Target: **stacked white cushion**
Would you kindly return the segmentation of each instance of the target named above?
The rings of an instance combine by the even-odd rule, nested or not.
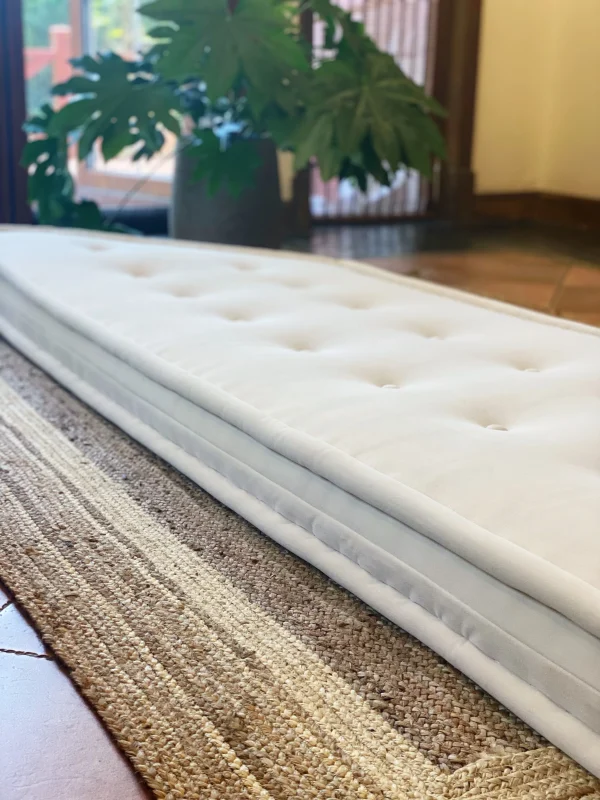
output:
[[[350,263],[309,256],[44,230],[6,229],[0,233],[0,329],[9,340],[94,407],[265,531],[431,646],[590,770],[600,775],[600,331]]]

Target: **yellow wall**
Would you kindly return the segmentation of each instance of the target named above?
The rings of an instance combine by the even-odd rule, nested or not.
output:
[[[556,21],[551,53],[549,90],[551,101],[546,121],[547,133],[544,142],[540,172],[540,181],[542,190],[588,197],[600,197],[600,0],[552,0],[555,9]]]
[[[509,192],[535,189],[538,178],[538,121],[541,111],[545,77],[543,73],[546,34],[539,31],[538,23],[547,0],[484,0],[481,32],[476,107],[473,165],[479,192]]]
[[[484,0],[481,37],[473,164],[479,192],[513,192],[537,190],[588,197],[600,197],[600,0]]]

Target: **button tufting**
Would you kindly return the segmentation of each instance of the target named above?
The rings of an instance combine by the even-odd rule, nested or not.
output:
[[[110,245],[106,243],[100,242],[82,242],[78,243],[82,248],[91,251],[105,251],[109,249]]]
[[[194,297],[198,295],[199,291],[189,287],[178,286],[180,287],[175,287],[166,289],[165,292],[173,297],[184,298]]]
[[[230,311],[232,312],[223,312],[222,316],[230,321],[235,322],[241,322],[250,321],[252,318],[242,312]]]
[[[335,303],[340,306],[352,310],[367,310],[373,307],[370,303],[370,299],[363,297],[351,297],[348,296],[344,297],[331,298],[333,303]]]
[[[146,266],[142,265],[138,266],[134,265],[132,266],[126,267],[124,271],[131,276],[136,278],[141,277],[148,277],[152,275],[152,272]]]
[[[308,285],[306,281],[302,279],[287,278],[276,282],[288,288],[304,288]]]
[[[394,384],[385,384],[380,387],[380,388],[385,389],[398,389],[399,387],[398,385]]]
[[[312,351],[313,349],[311,346],[303,344],[291,344],[286,346],[288,347],[288,348],[295,351],[299,352]]]
[[[533,373],[538,373],[541,371],[537,368],[530,367],[523,370],[524,372]]]
[[[489,430],[500,431],[501,431],[505,432],[509,430],[504,426],[497,424],[490,424],[484,427]]]

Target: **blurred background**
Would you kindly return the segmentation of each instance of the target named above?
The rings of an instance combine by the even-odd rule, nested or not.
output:
[[[282,194],[286,204],[286,246],[334,255],[384,260],[388,267],[483,292],[506,300],[600,324],[600,106],[597,93],[600,80],[600,0],[338,0],[403,69],[447,107],[448,117],[442,124],[448,147],[448,161],[436,165],[431,182],[410,171],[400,172],[389,189],[370,182],[364,195],[346,181],[322,182],[315,168],[293,178],[289,159],[280,157]],[[21,128],[25,116],[45,101],[58,105],[64,100],[48,96],[51,84],[69,77],[68,57],[110,48],[131,56],[145,44],[144,21],[135,12],[138,0],[11,0],[0,7],[0,221],[30,221],[24,171],[17,166],[24,140]],[[166,235],[174,162],[172,137],[164,152],[150,162],[132,162],[125,153],[106,164],[97,151],[81,165],[71,159],[80,196],[98,201],[102,207],[148,234]],[[324,52],[323,29],[309,22],[315,59]],[[461,264],[445,265],[437,254],[463,253]],[[562,279],[573,265],[584,270],[578,277]],[[412,253],[426,253],[411,263],[400,259]]]

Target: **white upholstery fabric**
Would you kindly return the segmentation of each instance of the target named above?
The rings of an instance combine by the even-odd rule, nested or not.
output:
[[[275,512],[302,535],[283,542],[424,640],[593,771],[600,772],[600,339],[597,331],[350,264],[294,255],[50,232],[8,231],[0,234],[0,307],[5,335],[94,406],[279,540],[268,515]],[[435,619],[431,636],[425,623],[412,627],[402,597]],[[386,602],[373,602],[373,581],[385,585]],[[467,644],[446,646],[450,635]],[[206,466],[222,479],[206,477]]]

